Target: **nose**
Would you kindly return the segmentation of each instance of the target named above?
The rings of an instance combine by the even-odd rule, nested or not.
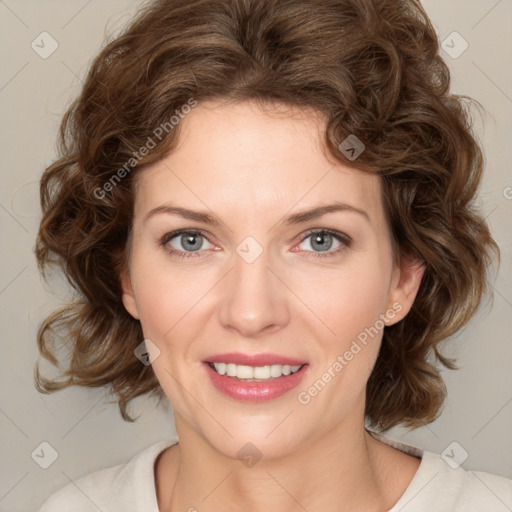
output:
[[[223,288],[221,294],[221,303],[218,311],[220,323],[227,329],[235,331],[241,336],[255,338],[283,328],[290,321],[289,300],[291,293],[283,282],[283,277],[279,275],[279,270],[272,269],[265,250],[255,261],[249,263],[237,254],[234,255],[234,266],[223,281]]]

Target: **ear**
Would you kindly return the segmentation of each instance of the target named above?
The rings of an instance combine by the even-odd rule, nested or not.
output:
[[[134,293],[130,275],[128,269],[124,268],[121,272],[120,278],[122,291],[122,300],[125,308],[135,319],[139,320],[140,318],[138,311]]]
[[[425,269],[425,262],[410,255],[406,254],[402,254],[400,260],[400,264],[394,268],[389,297],[388,307],[388,311],[393,311],[395,314],[386,319],[385,324],[389,326],[398,322],[404,318],[410,310],[413,304],[420,286]]]

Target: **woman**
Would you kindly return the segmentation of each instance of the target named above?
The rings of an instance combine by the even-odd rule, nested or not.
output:
[[[36,375],[39,391],[48,392],[70,385],[111,386],[124,420],[133,421],[126,409],[132,398],[149,392],[172,403],[178,437],[152,445],[126,464],[87,475],[50,496],[40,511],[219,511],[223,510],[478,511],[512,507],[512,482],[499,476],[450,468],[439,455],[390,440],[377,432],[401,424],[412,428],[430,423],[438,416],[447,391],[430,354],[450,369],[456,366],[438,351],[438,344],[469,322],[485,291],[485,274],[498,250],[481,215],[471,206],[482,176],[482,156],[461,99],[449,93],[449,73],[438,53],[436,34],[418,1],[327,0],[174,0],[149,3],[122,34],[104,48],[94,61],[81,94],[62,120],[62,156],[45,171],[41,184],[43,215],[35,252],[43,272],[51,262],[59,263],[81,298],[52,315],[41,326],[38,341],[42,355],[56,363],[51,344],[57,330],[67,332],[73,360],[64,384]]]

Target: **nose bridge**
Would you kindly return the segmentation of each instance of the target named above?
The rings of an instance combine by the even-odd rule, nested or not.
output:
[[[268,251],[261,248],[257,248],[253,241],[247,240],[240,244],[233,259],[233,268],[228,277],[223,295],[219,313],[221,322],[225,327],[236,329],[245,336],[256,336],[260,332],[271,327],[282,326],[288,322],[288,308],[285,287],[269,268],[271,264]]]

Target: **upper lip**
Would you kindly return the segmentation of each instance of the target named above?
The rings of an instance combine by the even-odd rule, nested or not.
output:
[[[295,366],[306,364],[306,361],[271,353],[252,354],[236,353],[224,353],[210,356],[204,359],[205,362],[218,363],[230,363],[240,365],[257,366],[278,365],[276,364]]]

